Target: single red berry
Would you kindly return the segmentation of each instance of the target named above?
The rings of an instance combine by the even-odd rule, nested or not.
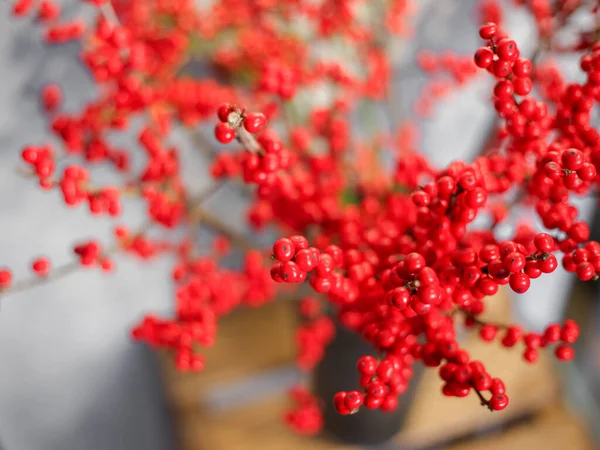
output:
[[[426,262],[424,257],[418,253],[411,253],[405,256],[404,262],[404,266],[409,273],[416,273],[422,269],[426,266]]]
[[[297,263],[301,270],[305,272],[309,272],[317,267],[319,259],[315,253],[308,249],[303,249],[298,251],[294,257],[295,262]]]
[[[530,285],[530,277],[523,273],[519,272],[517,273],[513,273],[510,277],[509,283],[514,292],[519,293],[524,293],[529,289]]]
[[[217,114],[220,121],[227,124],[229,115],[235,108],[233,105],[227,103],[223,103],[225,104],[220,105],[217,111]]]
[[[518,49],[515,41],[508,39],[502,39],[497,46],[496,51],[497,54],[500,59],[506,61],[515,61],[518,57]]]
[[[363,404],[364,398],[363,394],[358,391],[351,391],[346,394],[344,399],[344,403],[347,408],[352,411],[356,410]]]
[[[500,78],[504,78],[511,74],[511,65],[509,61],[499,59],[499,60],[494,61],[493,66],[493,72],[496,77]]]
[[[225,144],[229,143],[233,141],[235,137],[235,130],[228,125],[228,123],[220,122],[215,125],[214,133],[216,138],[220,143]]]
[[[382,411],[387,412],[395,410],[398,406],[399,403],[398,396],[390,393],[384,397],[381,403],[380,408]]]
[[[555,353],[556,357],[560,360],[565,361],[569,361],[573,359],[575,355],[575,352],[573,348],[569,346],[565,345],[561,345],[556,348]]]
[[[505,394],[499,394],[497,395],[493,395],[489,402],[490,407],[494,410],[499,411],[504,409],[508,406],[509,400],[508,396]]]
[[[285,262],[290,261],[294,257],[295,253],[295,247],[293,243],[290,239],[286,238],[280,238],[274,243],[273,248],[273,254],[276,259],[281,262]]]
[[[505,394],[506,390],[504,383],[501,379],[497,378],[492,379],[492,384],[490,388],[490,392],[494,395],[496,395]]]
[[[514,92],[514,88],[513,83],[509,80],[501,80],[496,83],[494,90],[494,95],[499,98],[510,98]]]
[[[529,348],[527,349],[526,349],[523,355],[524,359],[528,362],[531,363],[535,363],[539,358],[539,354],[535,349]]]
[[[378,381],[371,381],[366,387],[366,392],[368,397],[375,398],[383,398],[386,394],[387,390],[384,384]]]
[[[243,125],[246,130],[251,133],[257,133],[263,130],[266,125],[267,120],[264,114],[258,112],[256,113],[251,113],[244,116]]]
[[[597,174],[596,169],[594,165],[590,163],[584,163],[582,167],[577,170],[577,174],[580,179],[584,181],[591,181],[595,178]]]
[[[358,371],[362,374],[369,375],[373,375],[377,368],[377,361],[374,357],[366,355],[358,359],[357,366]]]
[[[324,293],[328,292],[331,288],[331,281],[327,278],[315,276],[314,276],[309,279],[309,282],[311,286],[316,292],[320,293]]]
[[[498,28],[496,24],[494,23],[488,22],[480,27],[479,32],[480,37],[485,40],[488,40],[494,38],[498,32]]]
[[[561,159],[562,164],[564,168],[575,171],[581,168],[585,162],[584,154],[578,149],[571,148],[563,153]]]
[[[379,380],[383,382],[388,382],[392,378],[394,371],[393,365],[390,361],[384,360],[379,365],[376,370],[376,374]]]
[[[539,252],[549,252],[553,251],[555,246],[553,237],[545,233],[538,233],[534,239],[534,244],[536,248]]]
[[[532,64],[530,60],[526,58],[518,58],[514,63],[512,69],[514,75],[519,78],[529,77],[533,70]]]
[[[46,258],[42,257],[35,260],[32,265],[33,270],[37,275],[42,276],[47,276],[50,271],[50,261]]]
[[[506,270],[512,273],[518,272],[524,268],[526,263],[526,259],[524,255],[518,252],[510,252],[503,260],[503,265]]]
[[[531,78],[527,77],[523,77],[521,78],[517,78],[513,81],[514,89],[515,94],[522,96],[526,96],[532,91],[533,85]]]
[[[1,269],[0,272],[0,289],[9,287],[11,285],[12,281],[12,274],[10,270],[6,269]]]
[[[583,262],[578,264],[576,270],[577,277],[583,281],[588,281],[592,279],[596,274],[596,270],[594,265],[588,262]]]
[[[382,404],[384,400],[385,397],[375,397],[368,395],[367,395],[364,401],[364,405],[369,409],[375,409],[379,408]]]
[[[306,277],[306,273],[301,270],[296,263],[292,261],[284,262],[279,271],[280,275],[284,282],[290,283],[294,283],[302,281]]]
[[[480,336],[484,341],[489,342],[493,340],[497,335],[498,331],[498,329],[495,325],[486,324],[481,327],[479,332]]]
[[[494,55],[493,51],[488,47],[481,47],[475,52],[474,59],[475,64],[480,68],[484,69],[488,67],[492,64]]]

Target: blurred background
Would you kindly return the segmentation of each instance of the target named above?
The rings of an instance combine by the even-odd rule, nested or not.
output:
[[[278,423],[281,394],[299,378],[293,367],[293,342],[284,345],[285,324],[292,320],[286,307],[275,306],[261,318],[250,313],[234,316],[218,334],[222,343],[207,355],[208,373],[196,376],[178,375],[148,348],[131,343],[129,329],[147,310],[167,314],[172,307],[171,286],[166,276],[170,262],[163,260],[141,266],[137,261],[117,259],[118,275],[106,277],[98,271],[82,271],[53,283],[0,299],[0,449],[5,450],[106,450],[229,449],[339,448],[332,443],[308,443],[287,435]],[[600,449],[595,439],[600,431],[600,312],[596,282],[578,286],[564,272],[543,279],[515,301],[506,298],[497,314],[513,316],[530,329],[538,330],[567,313],[579,320],[584,330],[576,364],[560,366],[558,378],[554,361],[520,371],[520,357],[512,358],[507,350],[480,349],[488,360],[493,358],[509,378],[531,380],[518,388],[524,400],[515,406],[514,414],[489,420],[475,400],[446,404],[434,379],[422,378],[399,438],[382,448],[446,448],[502,449],[541,448]],[[33,255],[49,255],[57,265],[69,260],[69,248],[75,239],[110,237],[110,219],[91,219],[84,209],[68,211],[57,198],[36,188],[15,173],[22,145],[43,143],[47,138],[46,122],[39,110],[39,88],[52,81],[67,86],[66,109],[79,108],[95,89],[78,58],[78,44],[47,47],[31,20],[13,20],[10,1],[0,0],[0,262],[14,268],[16,277],[25,276]],[[449,49],[469,55],[478,45],[474,0],[419,0],[414,40],[399,49],[396,91],[400,97],[399,118],[413,115],[412,106],[426,80],[415,65],[416,54],[423,48],[437,52]],[[421,121],[420,148],[440,165],[458,158],[471,159],[481,146],[496,114],[484,105],[490,80],[479,79],[440,101],[429,118]],[[526,55],[535,47],[535,28],[529,16],[506,0],[506,27]],[[224,192],[228,207],[224,212],[232,223],[242,223],[243,203],[234,192]],[[74,1],[62,1],[67,16],[85,16],[89,9]],[[264,324],[264,337],[252,336],[245,345],[236,339],[243,329],[255,330],[256,323]],[[595,199],[581,203],[583,214],[591,220],[597,215]],[[194,174],[205,173],[205,161],[187,168],[194,183],[205,183]],[[577,59],[563,59],[560,64],[575,77],[578,69]],[[126,209],[128,223],[142,222],[142,210]],[[172,138],[184,148],[194,146],[183,135]],[[257,349],[265,355],[244,359],[243,354]],[[600,219],[595,228],[600,236]]]

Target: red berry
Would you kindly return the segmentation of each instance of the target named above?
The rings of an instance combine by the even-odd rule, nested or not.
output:
[[[595,178],[597,173],[594,165],[590,163],[584,163],[582,167],[577,170],[577,174],[580,179],[584,181],[591,181]]]
[[[565,361],[569,361],[573,359],[575,355],[575,352],[573,348],[569,346],[563,345],[561,345],[556,348],[555,353],[556,357],[560,360]]]
[[[484,341],[489,342],[493,340],[496,337],[498,330],[497,326],[486,324],[481,327],[479,332],[481,337]]]
[[[535,349],[529,348],[525,350],[524,355],[523,355],[525,360],[530,363],[535,363],[539,358],[539,354]]]
[[[575,171],[581,168],[585,162],[583,153],[579,150],[573,148],[568,150],[563,153],[561,158],[562,164],[566,169],[573,170]]]
[[[380,408],[382,411],[387,412],[395,410],[398,406],[399,402],[398,400],[398,396],[394,394],[387,394],[383,399],[381,403]]]
[[[506,61],[515,61],[518,57],[518,49],[515,41],[508,39],[504,39],[497,44],[496,53],[500,59]]]
[[[496,77],[501,78],[507,77],[511,72],[511,63],[505,60],[496,60],[493,64],[493,72]]]
[[[10,286],[12,282],[12,274],[10,270],[6,269],[1,269],[0,272],[0,289],[2,289],[6,288]]]
[[[377,361],[374,357],[370,356],[362,356],[357,363],[357,367],[358,371],[362,374],[368,375],[372,375],[375,373],[377,366]]]
[[[273,248],[273,254],[276,259],[281,262],[285,262],[289,261],[294,257],[295,253],[295,247],[291,240],[286,238],[280,238],[274,243]]]
[[[497,395],[493,395],[489,402],[490,407],[494,410],[499,411],[504,409],[508,406],[509,400],[508,396],[505,394],[499,394]]]
[[[351,391],[346,394],[344,400],[344,404],[349,410],[354,411],[358,409],[363,403],[364,398],[363,394],[357,391]]]
[[[490,392],[494,395],[496,395],[505,394],[506,390],[505,386],[501,379],[497,378],[493,378],[492,383],[490,388]]]
[[[46,258],[41,257],[35,260],[32,265],[33,270],[37,275],[41,276],[45,276],[49,274],[50,270],[50,261]]]
[[[517,78],[513,81],[514,90],[517,95],[524,96],[529,94],[533,88],[533,84],[531,78],[527,77]]]
[[[260,113],[251,113],[244,116],[243,125],[246,130],[251,133],[257,133],[263,130],[266,125],[267,121],[265,115],[259,112]]]
[[[481,26],[479,30],[479,34],[482,39],[487,40],[488,40],[495,37],[498,32],[498,28],[496,24],[494,23],[489,22]]]
[[[220,105],[217,111],[217,114],[220,121],[227,124],[229,115],[235,108],[233,105],[227,103],[223,103],[225,104]]]
[[[512,96],[514,92],[514,87],[512,82],[508,80],[501,80],[496,83],[494,90],[494,95],[499,98],[508,98]]]
[[[514,292],[519,293],[524,293],[529,289],[530,285],[530,277],[525,274],[521,272],[513,273],[510,277],[510,286]]]
[[[228,125],[228,123],[220,122],[215,125],[215,131],[214,129],[216,139],[221,143],[225,144],[229,143],[233,141],[235,137],[235,130]]]
[[[554,241],[553,237],[545,233],[538,233],[534,239],[534,244],[536,248],[539,252],[550,252],[554,250]]]
[[[526,58],[520,58],[515,61],[513,65],[512,70],[515,76],[519,78],[529,77],[533,70],[532,64],[530,60]]]
[[[475,52],[474,59],[475,64],[480,68],[484,69],[488,67],[492,64],[494,55],[492,50],[488,47],[481,47]]]

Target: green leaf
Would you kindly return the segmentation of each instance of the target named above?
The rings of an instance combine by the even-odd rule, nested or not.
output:
[[[359,195],[356,191],[356,190],[350,187],[345,189],[340,193],[340,201],[342,205],[347,206],[345,205],[359,204],[361,200]]]

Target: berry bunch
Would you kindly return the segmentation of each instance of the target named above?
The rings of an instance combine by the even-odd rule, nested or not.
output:
[[[417,124],[406,120],[396,123],[395,62],[387,54],[394,36],[409,37],[418,2],[395,0],[376,7],[366,1],[358,10],[353,0],[324,0],[316,4],[291,0],[215,0],[210,10],[200,10],[193,1],[129,0],[91,0],[91,21],[63,20],[61,8],[52,1],[15,0],[14,16],[37,15],[44,39],[53,45],[81,38],[81,61],[98,87],[85,107],[71,112],[60,109],[69,87],[51,83],[42,88],[41,99],[56,145],[25,145],[21,173],[47,190],[58,189],[66,206],[86,204],[91,214],[117,217],[130,200],[145,210],[146,220],[138,230],[115,225],[113,246],[90,240],[74,246],[73,262],[58,267],[42,256],[33,262],[33,278],[15,281],[9,268],[0,268],[0,295],[16,292],[94,265],[113,272],[113,256],[119,252],[143,260],[167,256],[173,262],[167,278],[173,283],[174,313],[169,317],[145,316],[132,331],[133,338],[170,351],[179,370],[201,370],[205,364],[200,348],[213,345],[220,319],[239,307],[258,307],[275,299],[279,282],[289,288],[305,282],[317,295],[302,294],[299,308],[303,318],[296,334],[299,368],[309,371],[320,362],[339,325],[368,341],[377,357],[364,356],[357,361],[357,390],[339,392],[334,399],[316,399],[305,386],[292,390],[293,409],[284,417],[293,430],[313,435],[323,426],[322,401],[333,401],[340,414],[351,414],[363,408],[393,411],[410,383],[416,363],[438,370],[442,394],[462,398],[472,393],[492,411],[509,405],[505,385],[462,347],[456,329],[464,324],[485,341],[520,350],[525,361],[535,363],[543,348],[551,348],[559,360],[572,360],[580,328],[571,320],[535,331],[484,320],[487,301],[502,285],[521,295],[536,280],[563,268],[585,281],[600,277],[600,243],[594,241],[571,198],[596,192],[600,181],[600,135],[591,122],[600,96],[600,44],[594,42],[599,30],[566,26],[572,14],[598,14],[598,8],[585,2],[515,2],[532,14],[539,32],[540,47],[528,58],[503,27],[503,8],[497,0],[484,0],[478,6],[483,46],[463,54],[422,52],[417,59],[424,74],[433,76],[414,108],[424,115],[450,91],[457,91],[478,74],[491,76],[494,84],[485,98],[498,117],[478,157],[439,168],[419,152]],[[256,230],[280,231],[270,251],[208,209],[205,202],[225,184],[244,187],[248,200],[247,223]],[[182,172],[190,156],[170,137],[183,130],[211,162],[209,177],[215,183],[203,192],[193,192]],[[496,228],[514,206],[531,208],[545,229],[520,222],[507,239],[498,239]],[[547,55],[579,51],[582,80],[571,83]],[[112,137],[135,126],[138,140],[124,147],[116,146]],[[93,183],[95,167],[113,171],[118,182],[108,185]],[[388,112],[390,128],[384,131],[364,118],[378,117]],[[210,75],[200,79],[187,71],[198,62]],[[203,136],[204,128],[212,128],[216,143]],[[321,48],[344,48],[333,56]],[[232,144],[215,154],[214,144]]]

